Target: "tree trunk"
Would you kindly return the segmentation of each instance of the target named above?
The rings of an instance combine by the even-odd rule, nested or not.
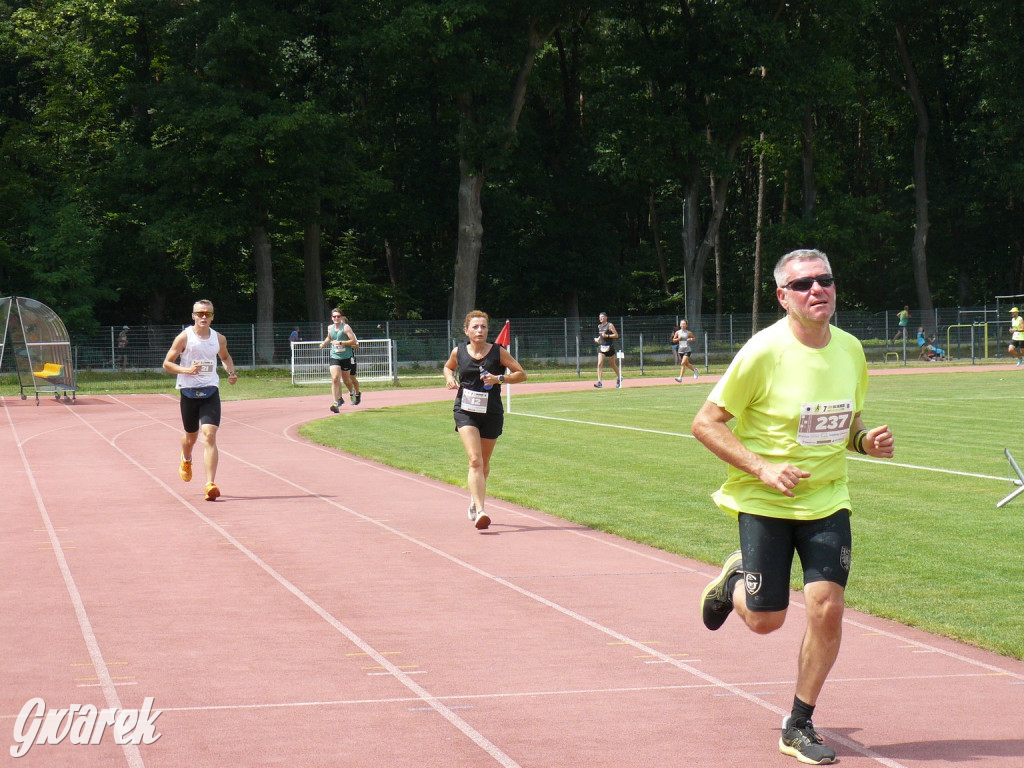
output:
[[[321,239],[321,231],[319,223],[314,221],[307,223],[304,233],[303,249],[304,269],[304,282],[307,320],[311,322],[323,322],[326,315],[322,278],[320,245]]]
[[[460,117],[463,129],[460,133],[460,167],[458,240],[453,289],[451,318],[455,327],[461,328],[466,314],[475,308],[477,281],[483,234],[481,198],[487,166],[486,159],[471,171],[465,139],[469,132],[465,130],[474,120],[471,94],[465,93],[459,97]],[[500,151],[506,151],[511,145],[525,101],[528,81],[539,50],[557,29],[557,25],[544,32],[538,31],[534,22],[528,28],[528,44],[513,87],[508,115],[504,128],[506,136]]]
[[[805,105],[802,118],[801,151],[803,191],[803,205],[802,216],[805,221],[811,221],[815,218],[816,202],[816,182],[814,170],[814,138],[815,132],[814,115],[810,105]]]
[[[764,201],[766,190],[765,167],[765,158],[763,148],[765,136],[762,131],[761,138],[762,150],[759,156],[758,177],[758,191],[756,215],[756,227],[753,276],[752,323],[752,333],[756,333],[759,327],[758,318],[760,309],[763,235],[764,209]]]
[[[475,309],[477,280],[483,233],[481,195],[484,183],[483,173],[470,171],[468,162],[463,157],[459,162],[460,178],[458,194],[458,240],[453,291],[452,316],[453,328],[458,329],[462,328],[466,314]]]
[[[256,327],[256,355],[259,362],[272,365],[274,356],[273,324],[274,318],[274,293],[271,244],[265,226],[257,225],[252,228],[251,236],[255,265],[257,298]]]
[[[697,229],[700,225],[699,218],[699,187],[703,174],[698,160],[694,157],[691,161],[689,181],[684,183],[683,222],[684,271],[686,278],[686,315],[691,321],[691,328],[696,334],[702,311],[703,275],[708,257],[712,252],[723,218],[730,179],[728,175],[717,179],[713,195],[714,203],[710,217],[701,242],[697,245]],[[726,159],[731,165],[742,141],[742,135],[736,135],[730,142],[726,151]]]
[[[926,327],[931,328],[933,324],[934,311],[928,278],[927,261],[927,238],[929,227],[929,204],[927,190],[927,179],[926,156],[930,125],[927,109],[914,64],[909,53],[903,28],[898,23],[895,28],[898,48],[904,76],[902,87],[909,97],[914,108],[916,120],[916,133],[913,151],[913,171],[915,210],[915,228],[912,255],[913,268],[921,319]]]
[[[402,282],[400,275],[400,262],[396,255],[389,239],[385,237],[384,246],[386,263],[389,279],[392,286],[395,318],[404,319],[407,317],[407,311],[403,297]]]
[[[660,229],[655,202],[654,192],[650,192],[648,201],[649,205],[649,220],[652,232],[652,237],[664,294],[667,297],[671,295],[668,279],[668,273],[662,245],[660,241]]]
[[[720,332],[724,305],[724,283],[720,233],[716,233],[713,252],[715,287],[715,299],[714,310],[716,327],[714,332]],[[715,175],[712,171],[709,175],[711,205],[714,210],[716,203],[716,184]]]

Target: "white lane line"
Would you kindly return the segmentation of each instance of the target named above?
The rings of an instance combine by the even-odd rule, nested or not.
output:
[[[95,685],[101,688],[108,708],[121,710],[121,704],[113,677],[105,661],[82,598],[72,574],[61,544],[20,439],[7,403],[2,401],[3,408],[7,415],[9,426],[46,531],[60,572],[73,607],[92,665],[98,675],[98,681]],[[144,768],[144,762],[137,744],[128,743],[120,745],[130,768]]]
[[[470,563],[365,515],[317,492],[239,456],[232,455],[235,460],[314,498],[384,530],[432,553],[439,557],[564,615],[580,623],[659,659],[722,690],[772,712],[781,718],[788,712],[737,686],[715,677],[691,665],[673,658],[557,603],[486,571]],[[231,540],[239,550],[333,626],[349,638],[350,632],[297,588],[281,576],[210,519],[209,524]],[[901,764],[888,759],[866,747],[838,734],[819,729],[836,741],[856,752],[890,768],[905,768]],[[407,686],[421,694],[427,702],[454,724],[465,722],[429,693],[417,685],[396,667],[393,673]],[[207,518],[173,490],[126,453],[124,455],[203,519]],[[351,641],[370,652],[360,639],[351,633]],[[379,657],[382,666],[392,667],[383,657]]]
[[[481,576],[565,615],[598,631],[661,659],[665,662],[707,682],[711,685],[751,702],[780,716],[784,716],[787,712],[733,685],[659,652],[612,629],[604,626],[541,596],[488,572],[408,535],[376,519],[369,517],[271,471],[238,456],[228,453],[236,460],[281,482],[363,521],[377,526],[463,568]],[[837,734],[821,730],[827,733],[833,740],[846,746],[850,749],[872,759],[889,768],[904,768],[901,764],[876,753],[872,750]],[[336,457],[350,459],[347,455],[334,450],[322,447],[284,434],[284,438],[292,442],[324,452]],[[937,652],[962,661],[1006,674],[1013,674],[984,663],[935,648]],[[232,419],[234,423],[280,438],[282,435]],[[381,465],[361,459],[358,463],[377,468]],[[644,557],[643,553],[627,547],[621,548]],[[410,479],[406,474],[391,470],[394,475]],[[435,481],[423,481],[433,487],[440,487]],[[156,480],[173,494],[178,495],[161,481]],[[153,421],[174,428],[149,415]],[[916,643],[919,648],[933,648],[920,643]],[[868,628],[856,622],[848,622],[855,626]],[[898,635],[882,632],[885,634],[899,639]],[[186,506],[192,507],[185,500],[178,496]],[[696,573],[701,572],[694,569],[686,569]],[[677,568],[679,563],[670,563]],[[682,433],[663,433],[680,435]],[[668,563],[672,562],[667,560],[659,560]],[[1005,478],[992,478],[1002,480]]]
[[[107,437],[76,411],[71,412],[101,439],[109,444],[132,464],[202,521],[229,542],[241,553],[333,628],[360,649],[434,710],[486,752],[505,768],[520,768],[516,762],[435,696],[415,682],[410,675],[389,660],[290,581],[272,567],[219,524],[207,516],[136,459]],[[262,468],[236,457],[239,461],[304,491],[311,497],[325,498]],[[132,406],[120,403],[136,411],[142,413]]]

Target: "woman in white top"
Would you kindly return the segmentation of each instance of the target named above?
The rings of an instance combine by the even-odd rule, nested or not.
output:
[[[696,337],[694,333],[688,330],[688,322],[681,319],[679,329],[673,334],[673,343],[677,345],[677,353],[680,358],[681,367],[679,376],[674,379],[681,383],[685,371],[688,367],[692,373],[693,378],[698,378],[698,372],[692,364],[690,358],[692,351],[690,342],[695,341]]]

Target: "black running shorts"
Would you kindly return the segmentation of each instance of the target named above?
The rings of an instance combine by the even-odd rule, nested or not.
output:
[[[481,438],[488,439],[497,439],[503,432],[503,412],[477,414],[478,413],[468,413],[456,408],[454,412],[455,430],[458,431],[465,426],[475,427],[479,430]]]
[[[219,395],[219,389],[215,389],[213,393],[207,397],[201,398],[192,398],[182,394],[180,398],[180,407],[183,426],[186,433],[193,433],[198,432],[201,424],[211,424],[219,427],[221,419],[221,401]]]
[[[341,368],[341,370],[346,371],[353,375],[356,375],[357,363],[355,357],[343,359],[332,358],[330,360],[330,367],[334,367],[336,366]]]
[[[851,565],[852,540],[849,510],[843,509],[825,518],[808,521],[796,521],[740,513],[739,526],[747,606],[750,611],[769,612],[785,610],[789,606],[790,580],[794,552],[799,555],[805,584],[817,581],[829,581],[846,588]]]

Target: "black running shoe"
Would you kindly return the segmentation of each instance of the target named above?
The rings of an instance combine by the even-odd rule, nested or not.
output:
[[[353,405],[359,405],[361,401],[361,392],[357,392],[351,397],[351,401]]]
[[[831,764],[835,762],[836,755],[834,750],[824,745],[823,741],[814,729],[812,722],[808,720],[802,727],[793,727],[789,725],[790,715],[783,720],[782,731],[779,742],[780,753],[795,757],[801,762],[814,765]]]
[[[706,586],[701,597],[701,608],[703,622],[708,629],[713,631],[719,629],[733,609],[733,601],[728,589],[728,583],[733,575],[742,572],[742,554],[739,550],[732,553],[726,560],[718,577]]]
[[[340,401],[334,401],[330,407],[330,411],[334,413],[339,413],[339,409]]]

